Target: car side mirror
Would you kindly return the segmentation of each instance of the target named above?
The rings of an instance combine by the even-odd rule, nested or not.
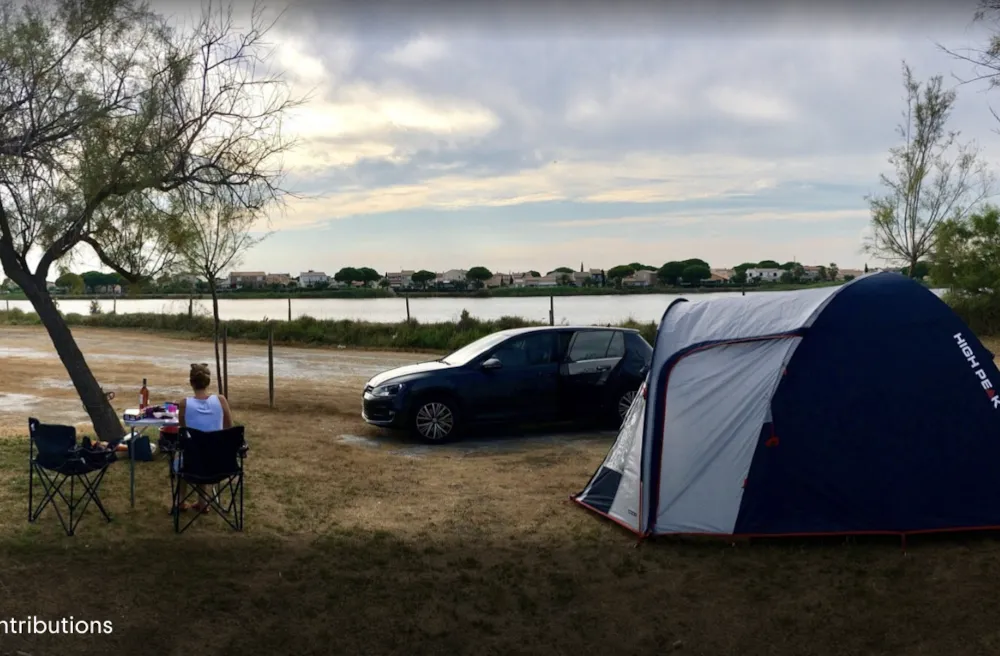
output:
[[[482,368],[485,370],[494,370],[502,368],[502,364],[500,360],[494,357],[491,357],[482,363]]]

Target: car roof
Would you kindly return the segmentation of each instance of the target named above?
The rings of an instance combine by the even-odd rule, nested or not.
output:
[[[571,330],[618,331],[639,333],[638,329],[619,327],[615,327],[587,325],[564,325],[562,326],[538,326],[508,329],[499,331],[493,334],[515,335],[532,332],[565,331]]]

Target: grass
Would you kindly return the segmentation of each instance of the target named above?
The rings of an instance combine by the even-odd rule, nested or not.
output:
[[[266,343],[269,326],[273,327],[275,343],[285,345],[318,346],[344,346],[357,348],[410,350],[442,352],[452,351],[498,330],[541,325],[518,317],[504,317],[496,321],[478,320],[464,312],[459,322],[421,323],[416,321],[395,323],[378,323],[349,320],[319,320],[309,317],[301,317],[291,321],[266,322],[262,321],[230,320],[226,322],[229,340]],[[64,316],[69,325],[119,329],[144,330],[185,335],[203,339],[213,339],[213,324],[210,317],[201,315],[145,313],[82,315],[71,313]],[[17,309],[0,312],[0,325],[39,325],[38,315]],[[629,320],[620,325],[638,329],[651,344],[657,327],[652,323],[640,323]]]
[[[0,652],[37,654],[176,653],[262,655],[281,654],[652,654],[816,656],[855,654],[991,654],[1000,647],[1000,634],[989,602],[1000,582],[1000,545],[991,537],[910,538],[905,555],[893,540],[785,540],[733,545],[713,540],[653,540],[636,549],[632,535],[568,502],[600,464],[611,440],[582,438],[569,443],[470,453],[443,447],[420,459],[398,455],[405,442],[370,449],[339,442],[337,435],[375,436],[357,417],[356,389],[343,394],[304,386],[279,394],[279,409],[269,412],[261,386],[236,381],[234,412],[248,430],[246,532],[236,535],[211,515],[200,519],[185,535],[174,536],[167,510],[166,463],[137,463],[137,508],[128,508],[128,469],[120,462],[108,473],[102,497],[115,520],[110,525],[88,512],[74,538],[66,538],[49,510],[32,526],[26,522],[25,438],[20,429],[0,431],[0,580],[4,616],[112,620],[113,634],[92,636],[1,635]],[[19,382],[56,372],[59,364],[25,360],[15,377]],[[127,363],[101,361],[101,378],[130,373]]]
[[[243,412],[253,450],[247,465],[247,530],[231,534],[217,518],[203,517],[183,536],[173,536],[167,511],[165,462],[138,463],[137,508],[127,508],[127,468],[120,462],[109,475],[103,497],[115,520],[110,524],[89,513],[74,538],[64,537],[51,513],[29,526],[25,520],[24,437],[0,440],[0,577],[6,617],[111,619],[115,632],[99,636],[3,635],[4,650],[64,654],[104,653],[301,654],[638,654],[671,652],[714,655],[990,653],[1000,645],[1000,635],[986,602],[1000,582],[1000,551],[993,540],[960,539],[912,541],[906,556],[891,541],[780,542],[733,546],[719,542],[653,541],[639,547],[617,527],[567,503],[566,496],[585,484],[607,446],[542,448],[473,457],[400,458],[385,451],[339,445],[326,433],[300,430],[317,424],[316,417]]]

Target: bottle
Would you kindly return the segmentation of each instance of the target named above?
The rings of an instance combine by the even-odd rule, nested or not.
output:
[[[142,386],[140,390],[139,403],[139,409],[144,410],[148,406],[149,396],[149,392],[147,386],[147,379],[144,378]]]

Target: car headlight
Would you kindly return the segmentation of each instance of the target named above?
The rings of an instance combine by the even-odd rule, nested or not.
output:
[[[376,388],[371,391],[371,395],[374,397],[389,397],[398,394],[403,388],[403,384],[392,384],[388,385],[384,385]]]

